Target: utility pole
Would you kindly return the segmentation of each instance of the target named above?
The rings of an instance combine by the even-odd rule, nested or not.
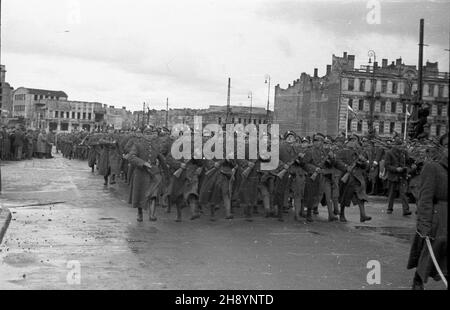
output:
[[[449,90],[450,92],[450,31],[449,33],[449,49],[445,49],[445,51],[449,52],[449,70],[447,76],[448,80],[448,84]],[[449,125],[449,116],[448,112],[447,113],[447,123],[446,125],[448,131]],[[447,111],[448,111],[448,106],[447,107]]]
[[[412,117],[413,122],[417,122],[419,117],[419,110],[420,110],[422,106],[423,90],[423,57],[424,35],[424,19],[420,19],[420,27],[419,32],[420,30],[419,41],[419,48],[418,71],[418,86],[417,95],[415,99],[415,102],[413,110]]]
[[[371,98],[369,110],[369,118],[368,127],[369,137],[372,138],[375,136],[374,121],[375,98],[376,86],[376,81],[375,72],[378,65],[377,61],[376,60],[376,53],[372,50],[371,49],[368,53],[369,59],[369,66],[372,61],[372,57],[374,58],[373,65],[372,73],[371,90]],[[348,128],[348,121],[346,125]]]
[[[144,129],[145,125],[145,101],[143,104],[143,109],[142,124],[142,129]]]
[[[2,4],[1,0],[0,1],[0,76],[4,75],[3,74],[3,70],[1,66],[2,62],[2,50],[1,35],[2,17]],[[3,82],[1,77],[0,80],[0,117],[3,112],[2,113],[3,103]]]
[[[419,40],[419,52],[418,67],[418,87],[417,92],[413,99],[414,100],[413,107],[410,124],[410,134],[414,139],[423,132],[423,127],[427,122],[427,116],[429,115],[429,111],[423,106],[423,47],[425,46],[424,41],[424,19],[420,19]]]
[[[168,128],[168,124],[169,108],[169,98],[167,98],[166,105],[166,120],[165,127]]]
[[[271,77],[269,74],[266,78],[266,79],[265,83],[268,84],[268,93],[267,110],[267,114],[266,119],[267,117],[267,123],[269,123],[269,119],[270,111],[269,112],[270,104],[270,95],[271,81]]]
[[[228,87],[227,104],[227,111],[226,120],[226,124],[228,124],[230,120],[229,120],[231,112],[231,78],[228,78]]]

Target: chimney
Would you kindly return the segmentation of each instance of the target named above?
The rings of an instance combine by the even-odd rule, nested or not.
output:
[[[401,66],[402,62],[402,58],[398,58],[400,59],[396,59],[396,66]]]
[[[318,68],[315,68],[314,71],[314,78],[318,78]]]
[[[344,51],[343,56],[344,59],[347,58],[347,52],[345,52]]]
[[[348,55],[348,64],[349,68],[354,69],[355,59],[355,55]]]
[[[327,65],[326,70],[326,74],[329,75],[331,74],[331,67],[332,69],[331,65]]]
[[[386,68],[388,64],[388,59],[382,59],[382,68]]]

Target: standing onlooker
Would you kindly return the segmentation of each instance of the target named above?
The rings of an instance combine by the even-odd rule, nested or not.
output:
[[[38,158],[44,158],[42,157],[46,154],[47,142],[47,136],[45,130],[38,130],[37,150]]]
[[[32,158],[34,146],[34,144],[33,132],[30,128],[25,136],[25,142],[27,147],[26,158],[29,160],[33,159]]]
[[[54,135],[51,129],[47,135],[46,147],[45,158],[53,158],[52,153],[52,149],[54,142]]]
[[[19,161],[22,159],[22,155],[24,143],[24,133],[19,126],[16,129],[14,137],[14,141],[13,145],[15,154],[14,158]]]

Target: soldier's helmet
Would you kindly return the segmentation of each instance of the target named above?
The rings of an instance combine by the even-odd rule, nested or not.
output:
[[[296,133],[292,131],[291,132],[290,130],[286,132],[283,137],[285,141],[289,136],[293,136],[295,138],[297,137]]]
[[[323,141],[325,140],[325,136],[321,133],[316,133],[313,137],[313,141]]]

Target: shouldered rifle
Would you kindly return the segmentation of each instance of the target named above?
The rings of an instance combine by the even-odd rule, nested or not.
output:
[[[249,161],[248,163],[248,167],[243,171],[242,175],[245,179],[248,178],[248,177],[255,166],[255,163]]]
[[[347,171],[341,179],[342,183],[346,184],[347,183],[349,179],[351,174],[352,174],[354,170],[361,161],[366,159],[361,155],[360,154],[358,158],[347,170]]]
[[[299,158],[300,159],[304,159],[302,158],[306,155],[303,153],[299,153],[296,159],[290,162],[284,166],[283,170],[280,171],[277,175],[278,178],[282,179],[289,170],[295,163],[300,164]]]
[[[177,178],[180,178],[182,173],[186,168],[186,166],[189,162],[190,163],[191,160],[189,160],[189,161],[183,164],[183,162],[181,166],[178,170],[177,169],[173,175]]]
[[[311,178],[314,182],[315,181],[318,175],[322,173],[322,169],[321,167],[325,165],[326,162],[329,162],[331,165],[331,162],[334,158],[334,152],[330,151],[327,155],[327,157],[321,162],[319,166],[314,172],[311,176]]]

